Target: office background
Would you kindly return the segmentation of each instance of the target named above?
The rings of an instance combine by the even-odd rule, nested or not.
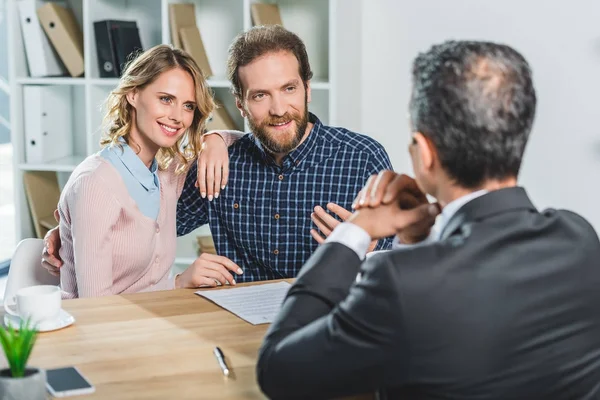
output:
[[[600,190],[596,177],[600,169],[600,131],[598,120],[600,109],[598,95],[600,88],[600,31],[597,20],[600,15],[600,2],[592,0],[576,0],[568,2],[553,0],[543,2],[511,0],[495,1],[461,0],[455,1],[433,0],[411,1],[381,0],[352,0],[344,9],[347,19],[346,30],[353,53],[337,56],[349,67],[339,75],[339,120],[352,128],[373,136],[385,146],[397,171],[411,171],[407,150],[408,137],[407,104],[410,88],[410,63],[417,53],[434,43],[449,39],[475,39],[505,42],[519,50],[531,64],[538,97],[538,108],[531,139],[527,148],[520,182],[526,186],[537,207],[568,208],[583,215],[600,231],[600,210],[597,206]]]
[[[386,147],[397,171],[412,172],[406,150],[409,134],[406,105],[410,90],[410,63],[417,52],[445,39],[484,39],[504,42],[520,50],[531,63],[539,99],[537,116],[520,181],[527,186],[536,205],[572,209],[589,219],[596,229],[600,229],[600,210],[595,205],[600,189],[593,184],[600,158],[600,137],[597,126],[597,93],[600,86],[600,31],[597,27],[597,18],[600,14],[600,3],[590,0],[575,0],[568,3],[552,0],[544,3],[509,0],[499,2],[426,0],[415,2],[388,0],[343,0],[337,8],[337,28],[335,41],[330,49],[338,60],[336,96],[334,100],[337,123],[376,138]],[[7,57],[5,0],[0,0],[0,88],[7,73]],[[0,176],[0,206],[8,210],[13,199],[5,180]],[[8,118],[8,93],[0,89],[0,121]],[[8,141],[8,128],[0,122],[0,147]],[[9,228],[3,224],[0,239],[5,244]],[[7,155],[3,151],[0,167],[6,163]]]

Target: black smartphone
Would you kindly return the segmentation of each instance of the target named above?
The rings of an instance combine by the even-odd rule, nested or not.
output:
[[[52,369],[46,370],[47,388],[50,394],[55,397],[64,397],[92,393],[95,391],[95,387],[84,377],[76,367],[67,367],[63,368]]]

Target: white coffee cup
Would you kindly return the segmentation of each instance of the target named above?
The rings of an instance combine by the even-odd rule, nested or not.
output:
[[[35,324],[46,321],[51,321],[58,318],[61,308],[61,291],[58,286],[50,285],[37,285],[20,289],[13,298],[4,302],[4,307],[6,312],[19,317],[23,320],[30,319],[31,323]]]

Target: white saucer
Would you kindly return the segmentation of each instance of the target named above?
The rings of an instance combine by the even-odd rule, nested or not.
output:
[[[38,324],[37,329],[40,332],[45,332],[52,331],[64,328],[74,323],[75,322],[75,318],[65,310],[61,309],[59,315],[57,319],[52,321],[44,321]],[[4,323],[7,327],[11,327],[14,329],[19,329],[19,327],[21,320],[18,316],[14,316],[10,314],[6,313],[4,316]]]

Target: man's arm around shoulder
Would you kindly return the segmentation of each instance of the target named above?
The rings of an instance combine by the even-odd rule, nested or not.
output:
[[[208,223],[208,199],[201,197],[199,190],[196,186],[197,173],[198,169],[196,162],[192,164],[189,170],[188,169],[182,192],[178,200],[176,215],[177,235],[180,236],[187,234],[199,227]]]

